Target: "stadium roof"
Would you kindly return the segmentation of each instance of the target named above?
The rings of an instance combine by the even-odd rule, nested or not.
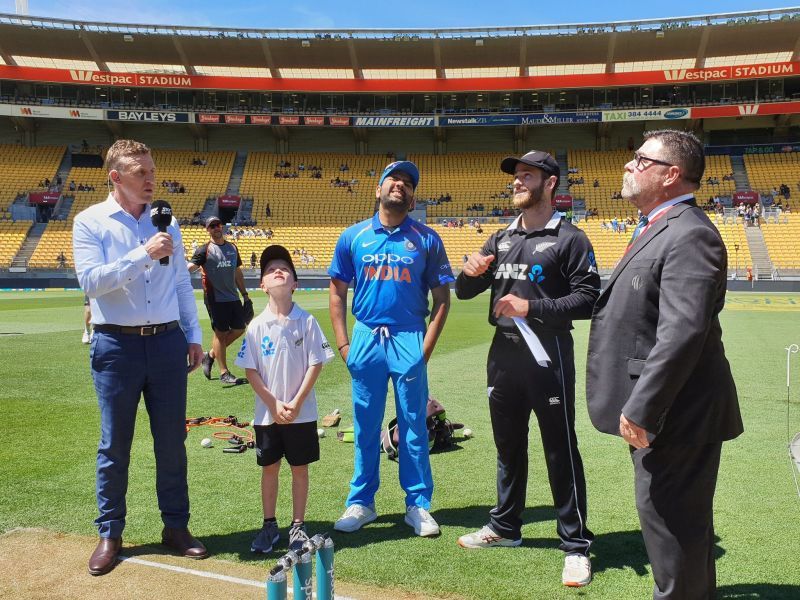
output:
[[[429,69],[444,78],[447,69],[519,68],[519,75],[526,76],[530,66],[604,64],[608,73],[619,63],[684,59],[692,59],[701,68],[708,58],[749,54],[791,53],[791,61],[800,60],[800,7],[783,9],[620,22],[506,27],[427,29],[243,29],[89,22],[0,14],[0,57],[6,65],[18,65],[17,57],[43,57],[96,63],[99,71],[114,71],[107,63],[174,66],[191,75],[197,74],[195,67],[242,67],[268,70],[272,77],[281,77],[281,69],[316,69],[349,70],[356,79],[364,77],[364,70],[393,69]]]

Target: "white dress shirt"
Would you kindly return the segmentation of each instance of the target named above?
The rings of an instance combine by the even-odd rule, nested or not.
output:
[[[180,230],[174,217],[167,231],[173,238],[173,253],[167,266],[161,266],[158,260],[150,259],[143,245],[158,231],[151,221],[148,204],[138,220],[122,208],[110,193],[106,201],[90,206],[75,218],[73,228],[73,244],[75,267],[80,285],[89,298],[93,324],[113,324],[127,326],[154,325],[178,320],[189,343],[202,344],[202,337],[193,290],[188,272]]]

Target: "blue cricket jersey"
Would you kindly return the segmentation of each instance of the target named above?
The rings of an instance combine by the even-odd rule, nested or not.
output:
[[[424,327],[425,318],[428,314],[428,290],[454,282],[454,277],[440,236],[430,228],[407,217],[391,234],[385,229],[376,213],[373,217],[347,228],[339,237],[328,273],[333,278],[349,283],[355,279],[352,313],[359,322],[372,327],[381,325],[411,327]]]

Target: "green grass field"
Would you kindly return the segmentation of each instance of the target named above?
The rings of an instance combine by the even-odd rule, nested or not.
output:
[[[335,534],[339,579],[390,588],[482,599],[587,597],[615,599],[650,597],[652,582],[634,508],[632,470],[626,446],[619,438],[599,434],[589,423],[584,400],[584,368],[588,322],[579,322],[575,329],[578,381],[577,429],[588,481],[589,524],[597,536],[593,549],[594,582],[582,590],[564,589],[560,582],[562,562],[535,418],[531,423],[530,474],[522,548],[467,552],[456,545],[457,537],[484,524],[495,499],[495,458],[485,392],[485,360],[492,331],[486,321],[487,296],[466,303],[454,299],[448,323],[429,367],[432,394],[443,402],[452,420],[466,423],[476,434],[453,451],[432,455],[435,485],[433,513],[443,530],[437,539],[417,539],[403,521],[403,494],[397,482],[397,464],[382,460],[382,486],[377,498],[378,521],[356,534]],[[3,351],[0,367],[0,533],[16,527],[38,527],[93,536],[95,455],[98,433],[98,412],[89,370],[87,346],[81,345],[82,294],[74,292],[0,292],[0,329]],[[800,342],[800,295],[730,295],[722,319],[728,356],[734,368],[746,430],[740,438],[725,445],[716,499],[717,565],[721,598],[800,598],[800,506],[787,453],[786,345]],[[250,555],[249,544],[260,523],[259,472],[253,451],[239,456],[201,448],[199,442],[210,430],[193,429],[187,440],[192,508],[191,528],[216,557],[270,565],[285,549],[285,541],[267,560]],[[342,510],[352,470],[352,446],[337,442],[332,432],[322,442],[322,460],[311,467],[311,492],[307,521],[310,532],[329,531]],[[161,526],[154,493],[154,464],[146,412],[142,410],[134,443],[128,497],[127,545],[157,543]],[[189,377],[189,416],[252,416],[253,396],[248,386],[225,389],[218,381],[207,381],[198,370]],[[317,387],[321,413],[340,407],[344,425],[350,424],[350,383],[345,367],[338,359],[324,369]],[[315,314],[330,337],[326,292],[298,292],[295,300]],[[791,433],[800,430],[800,358],[794,356]],[[289,470],[281,478],[279,521],[284,533],[290,517]],[[206,341],[210,340],[207,314],[197,298]],[[257,312],[267,303],[259,292],[254,297]],[[394,413],[391,395],[385,420]]]

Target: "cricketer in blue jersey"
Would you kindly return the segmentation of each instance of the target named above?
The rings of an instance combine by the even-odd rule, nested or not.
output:
[[[338,239],[330,269],[330,312],[338,349],[349,369],[352,379],[354,434],[354,472],[344,514],[333,526],[338,531],[351,532],[376,519],[374,499],[379,483],[380,431],[384,416],[388,380],[392,380],[400,435],[399,454],[399,480],[407,495],[405,521],[420,536],[438,535],[440,528],[429,512],[433,490],[426,424],[428,389],[426,365],[445,323],[450,303],[450,284],[454,279],[441,239],[433,230],[411,219],[408,214],[414,208],[414,191],[419,181],[419,170],[411,161],[397,161],[385,167],[377,187],[378,211],[373,217],[347,228]],[[356,321],[350,340],[346,324],[347,290],[351,280],[354,284],[352,311]],[[433,298],[432,309],[428,310],[428,291]],[[425,318],[431,314],[426,328]]]

